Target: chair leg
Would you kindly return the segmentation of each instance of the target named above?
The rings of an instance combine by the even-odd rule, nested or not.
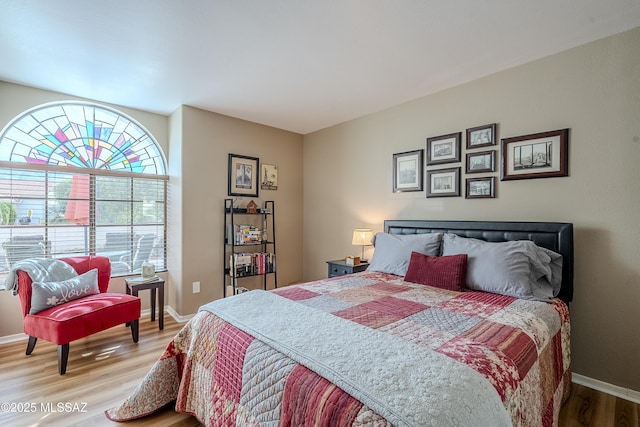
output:
[[[139,319],[136,319],[132,321],[131,320],[130,324],[132,336],[134,343],[137,343],[139,339]]]
[[[59,374],[63,376],[66,372],[67,363],[68,359],[69,351],[69,343],[61,345],[58,346],[58,366]]]
[[[30,355],[33,351],[35,347],[37,340],[37,338],[35,337],[29,336],[29,338],[26,351],[26,355]]]

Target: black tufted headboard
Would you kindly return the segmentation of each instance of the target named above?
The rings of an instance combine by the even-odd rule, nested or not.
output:
[[[569,223],[549,222],[510,222],[488,221],[408,220],[385,220],[384,225],[384,231],[390,234],[446,233],[493,242],[520,240],[531,240],[539,246],[555,251],[563,256],[563,278],[559,298],[568,303],[572,300],[573,292],[573,224]]]

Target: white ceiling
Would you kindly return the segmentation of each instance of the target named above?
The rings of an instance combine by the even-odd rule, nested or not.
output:
[[[640,26],[640,0],[207,0],[120,0],[98,1],[74,0],[0,0],[0,80],[168,115],[184,104],[304,134],[371,113],[468,81],[613,34]]]

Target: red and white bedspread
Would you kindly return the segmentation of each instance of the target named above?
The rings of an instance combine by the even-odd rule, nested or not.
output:
[[[163,354],[129,398],[120,406],[105,412],[111,420],[122,421],[147,415],[176,400],[176,411],[193,414],[206,425],[342,425],[349,426],[405,424],[435,425],[452,424],[479,417],[496,415],[488,412],[494,399],[513,426],[556,426],[561,405],[568,395],[570,383],[569,315],[567,306],[559,300],[549,303],[528,301],[482,292],[454,292],[406,282],[400,276],[366,272],[281,288],[269,294],[264,306],[241,306],[247,316],[239,318],[236,327],[221,318],[232,319],[223,310],[217,315],[203,309],[176,335]],[[250,324],[263,322],[267,315],[276,315],[270,327],[285,336],[283,345]],[[305,341],[310,353],[299,352],[294,348],[301,335],[312,338]],[[297,332],[297,326],[325,319],[315,329]],[[219,302],[221,306],[251,300],[234,297]],[[332,349],[351,358],[350,365],[334,356]],[[326,359],[318,361],[307,360],[315,351]],[[349,335],[354,339],[354,348],[345,351]],[[480,377],[485,388],[472,385]]]

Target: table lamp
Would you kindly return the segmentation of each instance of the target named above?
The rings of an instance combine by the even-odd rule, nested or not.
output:
[[[372,242],[371,241],[373,237],[373,230],[369,229],[358,228],[353,230],[352,245],[358,245],[362,246],[362,251],[361,262],[368,262],[364,258],[364,246],[371,246]]]

